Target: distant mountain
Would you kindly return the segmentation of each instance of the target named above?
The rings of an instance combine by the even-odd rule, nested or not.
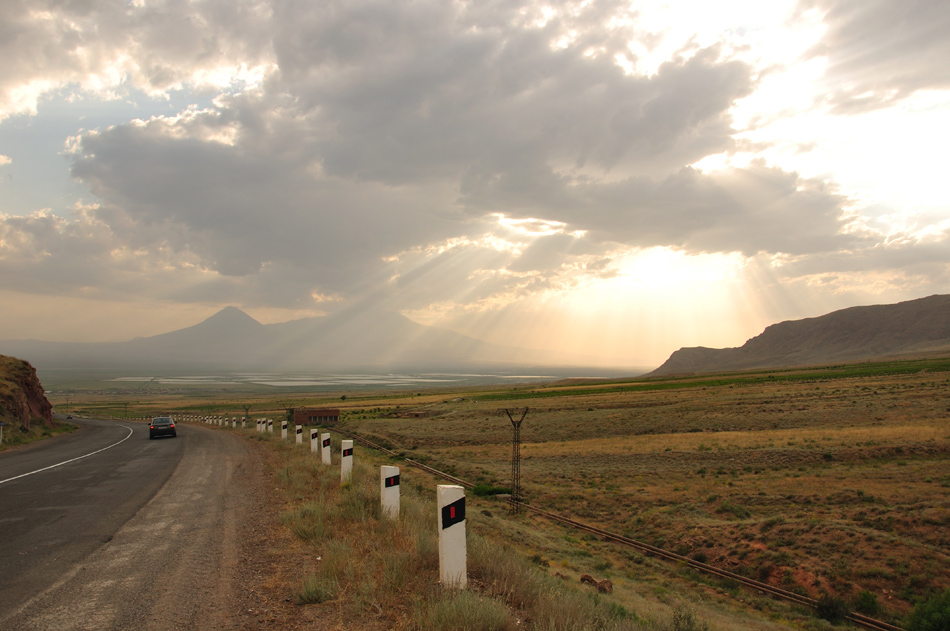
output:
[[[737,348],[715,349],[702,347],[682,348],[674,352],[666,362],[648,375],[655,376],[682,373],[781,367],[865,360],[932,351],[950,351],[950,295],[936,295],[890,305],[859,306],[841,310],[818,317],[778,323],[767,327],[764,332]]]
[[[418,324],[395,312],[353,310],[324,317],[308,318],[277,324],[263,325],[236,307],[227,307],[199,324],[159,335],[114,343],[57,343],[32,340],[0,341],[0,352],[27,358],[39,369],[74,369],[176,371],[262,371],[299,370],[328,372],[359,369],[423,370],[473,368],[481,366],[565,364],[564,358],[545,351],[508,348],[492,344],[450,331]],[[584,358],[574,358],[574,364],[584,365]]]

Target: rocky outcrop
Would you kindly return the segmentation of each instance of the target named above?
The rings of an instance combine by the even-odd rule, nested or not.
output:
[[[20,428],[28,430],[33,422],[42,422],[48,425],[52,423],[52,406],[45,396],[44,389],[37,376],[36,371],[30,363],[16,358],[0,355],[0,420],[10,428]]]

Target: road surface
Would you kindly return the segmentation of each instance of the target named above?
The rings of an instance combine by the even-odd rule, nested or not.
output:
[[[0,455],[0,630],[212,629],[233,628],[243,518],[255,509],[253,493],[248,493],[247,450],[243,441],[232,433],[199,426],[179,425],[179,437],[148,440],[148,426],[142,422],[76,420],[82,430]]]

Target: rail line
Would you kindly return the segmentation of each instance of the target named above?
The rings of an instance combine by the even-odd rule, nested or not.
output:
[[[744,586],[775,597],[816,609],[818,605],[817,600],[704,563],[695,560],[679,554],[583,523],[519,501],[519,507],[545,518],[596,535],[602,539],[636,549],[649,555],[684,564],[695,570],[718,577],[732,580]],[[391,450],[349,431],[333,428],[337,432],[343,434],[373,449],[380,451],[403,461],[412,466],[467,488],[473,488],[474,484],[414,460],[406,458]],[[905,631],[900,627],[871,618],[852,611],[846,618],[850,622],[873,631]]]

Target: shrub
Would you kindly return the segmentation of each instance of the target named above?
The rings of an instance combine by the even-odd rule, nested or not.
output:
[[[829,594],[825,593],[817,600],[816,610],[817,616],[833,624],[837,624],[843,621],[849,615],[850,611],[848,605],[842,598]]]
[[[740,505],[726,501],[718,508],[716,512],[721,513],[729,513],[740,519],[744,519],[750,517],[751,513],[745,508]]]
[[[867,616],[873,616],[881,613],[881,605],[877,600],[877,594],[864,589],[859,592],[854,598],[853,606],[854,610]]]
[[[686,608],[679,608],[674,611],[668,626],[669,631],[709,631],[709,626],[707,622],[699,618],[690,610]]]
[[[867,590],[863,590],[856,595],[853,604],[854,610],[860,613],[871,616],[878,614],[881,610],[876,594]]]
[[[944,631],[950,628],[950,588],[924,602],[916,605],[909,619],[907,626],[907,631]]]
[[[487,484],[480,483],[475,485],[472,491],[475,496],[488,496],[500,494],[509,494],[512,490],[508,487],[495,486]]]
[[[515,628],[514,622],[510,620],[507,608],[502,604],[492,600],[484,600],[471,591],[464,590],[456,592],[445,592],[437,600],[428,600],[417,611],[415,622],[416,628],[421,629],[445,631],[500,631]]]
[[[325,510],[325,503],[321,501],[307,503],[295,510],[288,511],[283,516],[283,521],[294,534],[302,539],[311,541],[318,542],[328,537],[331,531],[328,525]]]
[[[338,587],[336,582],[325,577],[320,577],[312,575],[304,580],[302,587],[299,591],[295,593],[293,598],[295,603],[299,605],[310,604],[317,604],[325,602],[335,597]]]

